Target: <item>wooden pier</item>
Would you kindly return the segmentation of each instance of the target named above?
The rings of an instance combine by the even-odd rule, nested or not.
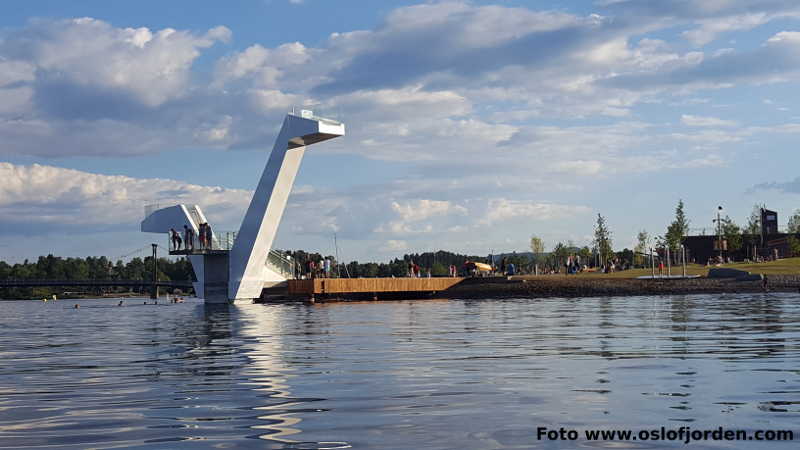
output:
[[[307,296],[331,294],[370,294],[374,295],[383,294],[422,293],[431,293],[446,290],[462,282],[464,278],[437,277],[433,278],[320,278],[301,280],[288,280],[288,294],[296,296]]]

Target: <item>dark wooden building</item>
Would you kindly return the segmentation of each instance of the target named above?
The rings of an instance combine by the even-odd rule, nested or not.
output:
[[[723,237],[722,253],[723,257],[739,261],[747,259],[754,260],[757,256],[766,259],[791,257],[789,242],[789,237],[793,236],[800,239],[800,234],[780,233],[776,232],[767,234],[757,235],[748,234],[742,235],[742,247],[736,250],[729,249]],[[701,264],[705,264],[712,258],[719,256],[720,252],[717,242],[717,235],[703,235],[699,236],[687,236],[682,240],[687,252],[687,260]]]

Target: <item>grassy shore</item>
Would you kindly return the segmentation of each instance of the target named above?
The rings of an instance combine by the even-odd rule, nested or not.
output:
[[[755,274],[774,275],[796,275],[800,276],[800,258],[788,258],[779,260],[761,263],[740,263],[725,264],[713,267],[731,268],[750,272]],[[640,276],[649,276],[653,273],[651,268],[645,269],[635,269],[610,273],[590,272],[584,272],[573,275],[555,274],[557,275],[546,275],[546,277],[574,277],[594,279],[624,279],[636,278]],[[698,275],[703,277],[707,276],[710,267],[696,264],[688,264],[686,271],[687,275]],[[512,278],[521,280],[528,279],[537,279],[543,276],[523,275]],[[672,275],[678,275],[682,274],[682,266],[673,266],[671,271]],[[666,266],[664,272],[665,276],[667,272]]]
[[[509,279],[488,279],[484,281],[473,279],[435,295],[441,298],[512,298],[572,297],[670,295],[740,293],[755,293],[764,291],[764,286],[761,281],[738,281],[734,279],[714,279],[706,278],[710,267],[692,264],[687,266],[686,275],[700,275],[700,278],[688,279],[635,279],[640,276],[648,276],[652,274],[651,269],[639,269],[610,273],[585,272],[573,275],[556,274],[535,276],[531,275],[514,276]],[[741,263],[727,264],[713,267],[732,268],[769,276],[768,290],[780,292],[797,292],[800,287],[800,258],[790,258],[777,261],[751,264]],[[682,267],[672,267],[671,275],[681,275]]]

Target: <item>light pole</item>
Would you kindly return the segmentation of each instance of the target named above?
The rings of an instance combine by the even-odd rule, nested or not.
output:
[[[683,267],[682,273],[684,280],[686,277],[686,249],[684,245],[681,245],[682,257],[682,269]]]
[[[158,244],[152,244],[152,256],[153,260],[152,269],[152,280],[151,295],[151,299],[158,299],[158,282],[157,277],[158,279],[157,258],[157,250]]]
[[[650,248],[650,259],[652,271],[652,278],[655,279],[655,266],[654,259],[653,248]]]
[[[719,251],[719,255],[720,263],[724,262],[723,261],[723,248],[721,236],[721,220],[720,215],[722,210],[722,206],[718,206],[717,213],[717,217],[716,221],[717,225],[718,238],[717,243]]]

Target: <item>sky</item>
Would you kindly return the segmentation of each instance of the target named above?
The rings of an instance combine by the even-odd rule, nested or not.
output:
[[[348,135],[308,148],[274,247],[334,253],[334,235],[342,260],[383,261],[409,253],[441,249],[478,255],[528,250],[531,236],[540,236],[548,249],[561,241],[590,246],[597,214],[605,216],[617,250],[634,247],[638,231],[663,235],[681,198],[693,229],[712,228],[718,205],[735,221],[744,225],[755,203],[777,210],[782,225],[800,205],[800,157],[795,144],[800,136],[800,3],[793,0],[679,0],[445,1],[293,0],[82,2],[7,0],[0,5],[0,259],[16,263],[42,255],[130,257],[167,237],[138,232],[146,204],[199,204],[216,231],[237,230],[285,114],[298,107],[345,122]]]

